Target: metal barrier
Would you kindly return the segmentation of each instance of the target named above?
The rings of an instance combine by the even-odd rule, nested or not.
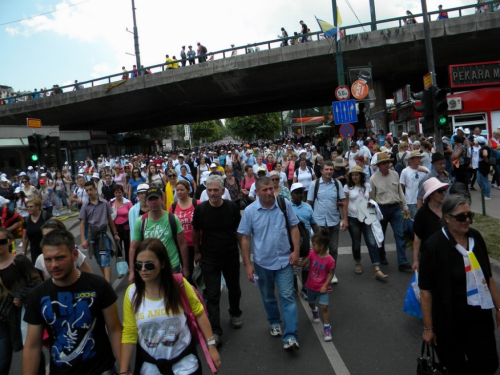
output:
[[[207,62],[214,60],[216,56],[222,55],[222,59],[231,57],[234,51],[244,50],[246,54],[251,53],[248,48],[260,48],[266,46],[268,50],[278,43],[280,48],[284,40],[289,41],[295,39],[298,41],[303,36],[307,36],[317,40],[324,39],[323,31],[319,31],[306,34],[299,34],[296,36],[290,36],[286,38],[280,38],[236,47],[208,53],[201,56]],[[404,26],[405,20],[410,17],[405,16],[375,21],[375,23],[369,22],[339,28],[343,32],[343,36],[347,36],[347,31],[367,27],[374,29],[376,25],[398,22],[400,28]],[[440,12],[445,12],[449,13],[458,12],[458,17],[462,17],[462,11],[470,9],[478,9],[478,7],[487,5],[492,9],[499,0],[493,0],[482,3],[478,3],[436,11],[428,12],[428,16],[430,21],[433,16],[438,16]],[[121,78],[125,73],[129,76],[133,71],[122,72],[82,82],[78,82],[78,85],[83,85],[90,84],[92,88],[96,83],[103,84],[107,84],[121,80]],[[173,70],[167,66],[175,63],[180,64],[183,62],[189,63],[189,59],[180,59],[154,65],[143,68],[137,69],[138,72],[155,69],[159,71]],[[35,93],[29,93],[0,99],[5,102],[14,99],[15,103],[9,103],[8,105],[14,104],[17,102],[23,102],[26,100],[16,100],[26,96],[31,98]],[[56,88],[59,90],[68,88],[73,89],[76,84],[72,84]],[[423,14],[413,14],[411,18],[422,18]],[[54,89],[38,91],[37,93],[43,92],[45,93],[54,91]],[[200,55],[196,55],[194,59],[199,59]],[[43,100],[43,97],[35,100]],[[98,83],[102,81],[107,81],[104,83]]]

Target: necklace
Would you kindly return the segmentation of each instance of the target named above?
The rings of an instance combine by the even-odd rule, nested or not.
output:
[[[81,271],[77,270],[78,273],[77,280],[79,279],[81,275]],[[56,282],[56,281],[53,277],[52,279],[53,283],[57,285]]]

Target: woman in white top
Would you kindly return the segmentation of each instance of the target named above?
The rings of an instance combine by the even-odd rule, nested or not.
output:
[[[471,150],[471,166],[472,170],[471,173],[471,177],[470,190],[474,190],[475,191],[474,185],[476,181],[477,176],[477,172],[479,164],[479,153],[481,146],[480,147],[476,140],[472,145]]]
[[[21,189],[19,186],[14,192],[15,193],[17,198],[18,198],[16,202],[16,210],[25,220],[29,215],[28,209],[26,206],[28,199],[25,194]]]
[[[183,301],[182,294],[186,295],[187,302],[207,343],[209,354],[217,370],[221,363],[219,354],[216,348],[216,341],[213,335],[210,323],[201,303],[190,284],[184,279],[181,287],[178,278],[173,275],[166,249],[162,242],[155,238],[148,238],[140,243],[134,258],[134,268],[135,282],[129,286],[125,294],[123,304],[123,321],[122,344],[119,374],[128,374],[134,351],[136,351],[135,366],[136,370],[133,374],[200,374],[201,365],[196,350],[196,339],[192,335],[187,322],[188,318],[184,312],[186,308]],[[155,360],[164,360],[164,371],[159,371]],[[162,314],[155,314],[156,311],[162,311]]]
[[[148,175],[147,182],[150,187],[155,187],[163,190],[163,186],[166,185],[166,184],[161,174],[157,172],[156,165],[154,164],[150,164],[148,168]]]
[[[293,183],[299,182],[305,187],[303,200],[305,201],[307,196],[308,189],[312,181],[316,180],[316,177],[314,173],[313,169],[306,164],[306,160],[302,158],[299,162],[299,167],[294,173]]]
[[[280,180],[280,185],[289,189],[288,182],[286,174],[282,171],[282,166],[281,162],[276,162],[273,167],[273,170],[277,170],[275,171],[279,172]]]
[[[429,170],[432,170],[432,154],[431,149],[432,151],[432,146],[429,142],[425,141],[423,141],[422,143],[421,141],[420,149],[423,156],[424,156],[421,161],[421,165]]]
[[[205,158],[204,156],[200,156],[199,159],[199,163],[197,177],[197,185],[201,184],[200,183],[200,178],[203,173],[204,172],[209,170],[209,168],[207,164],[206,163]]]
[[[41,197],[39,191],[33,186],[31,184],[30,178],[28,177],[23,180],[22,185],[22,190],[26,196],[28,200],[30,200],[38,197],[39,198]]]
[[[344,187],[344,191],[348,205],[348,230],[352,240],[352,251],[355,262],[355,271],[358,275],[362,273],[361,262],[361,234],[364,237],[375,273],[375,278],[380,281],[384,281],[389,277],[380,270],[380,261],[379,254],[375,238],[372,231],[369,218],[372,214],[364,215],[368,212],[358,212],[357,200],[363,198],[368,202],[371,189],[369,184],[366,180],[366,175],[362,167],[355,166],[348,171],[347,183]]]

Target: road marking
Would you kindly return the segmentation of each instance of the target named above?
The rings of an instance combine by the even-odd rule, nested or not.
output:
[[[322,322],[318,323],[313,323],[312,318],[311,310],[308,303],[304,299],[299,296],[298,297],[311,324],[332,367],[336,375],[351,375],[340,355],[333,341],[329,342],[324,341],[323,336],[323,326]],[[302,287],[302,284],[299,278],[298,283],[299,291]]]

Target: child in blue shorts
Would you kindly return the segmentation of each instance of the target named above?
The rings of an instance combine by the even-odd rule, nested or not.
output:
[[[329,232],[327,228],[323,228],[321,231],[313,235],[312,240],[313,250],[309,250],[309,255],[296,265],[303,267],[309,260],[309,275],[305,285],[307,289],[307,299],[312,310],[313,322],[318,324],[320,321],[318,308],[316,305],[316,300],[319,300],[323,317],[324,329],[324,340],[328,342],[332,340],[328,306],[329,300],[327,289],[333,277],[333,272],[335,265],[335,261],[328,252],[328,247],[330,240]]]

